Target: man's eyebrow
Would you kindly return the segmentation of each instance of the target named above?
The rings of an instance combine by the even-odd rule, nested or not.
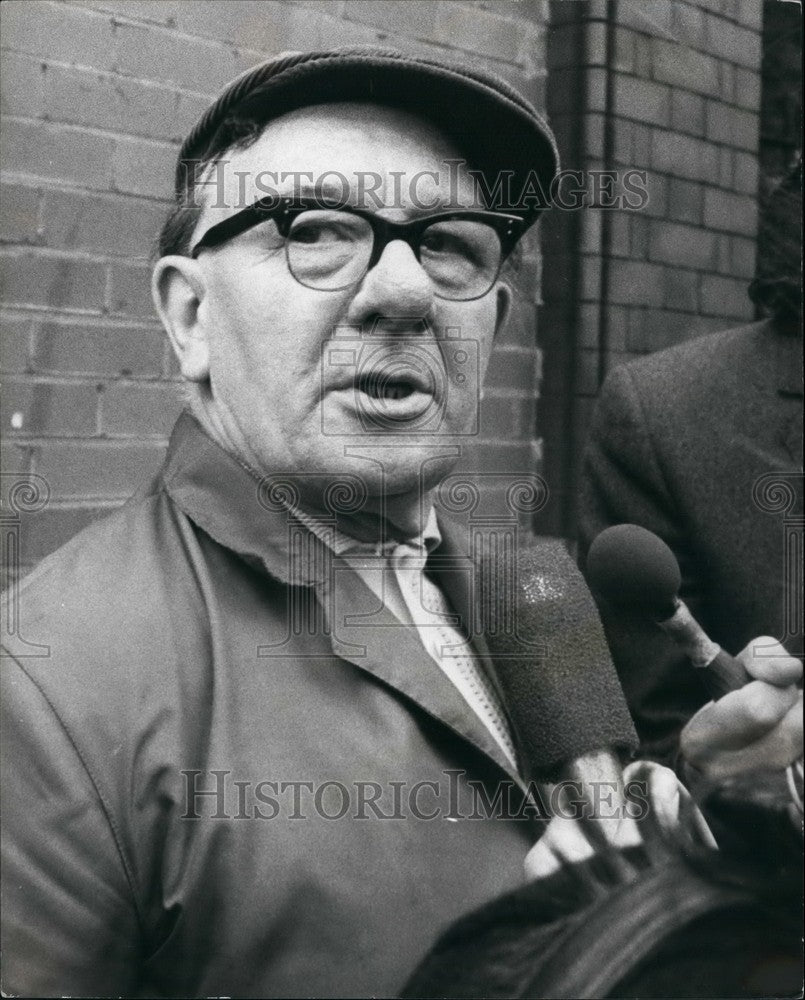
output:
[[[282,197],[307,199],[321,202],[323,206],[342,205],[357,206],[356,193],[357,185],[349,183],[348,178],[342,175],[344,183],[340,183],[330,180],[312,182],[306,179],[300,179],[298,172],[290,175],[281,175],[280,180],[276,187],[277,193]]]

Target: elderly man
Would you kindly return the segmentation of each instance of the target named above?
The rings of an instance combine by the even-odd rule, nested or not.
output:
[[[461,540],[434,517],[432,496],[476,422],[479,382],[510,303],[500,266],[542,206],[538,194],[522,205],[489,204],[499,171],[546,190],[556,169],[555,141],[539,115],[503,82],[480,74],[379,50],[281,56],[236,80],[209,110],[182,148],[177,175],[177,208],[164,230],[153,282],[155,301],[188,387],[189,409],[178,421],[161,474],[122,509],[74,539],[29,576],[20,593],[21,634],[48,644],[49,656],[29,659],[23,642],[5,658],[4,989],[13,995],[389,995],[399,988],[438,930],[470,908],[522,882],[524,858],[541,827],[513,801],[514,821],[486,807],[504,783],[524,795],[514,740],[482,636],[468,636],[471,598]]]

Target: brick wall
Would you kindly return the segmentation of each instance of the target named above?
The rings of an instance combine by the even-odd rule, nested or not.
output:
[[[318,2],[117,0],[6,0],[0,9],[2,50],[2,216],[0,228],[2,278],[3,472],[33,473],[46,479],[51,495],[44,509],[23,517],[22,563],[28,567],[105,510],[121,503],[159,463],[179,405],[176,369],[152,309],[148,287],[148,255],[170,198],[172,171],[179,141],[223,85],[239,71],[279,51],[356,44],[390,44],[410,52],[468,58],[507,77],[541,107],[544,103],[547,3],[539,2]],[[516,315],[494,356],[482,416],[481,436],[468,447],[463,467],[491,473],[534,469],[534,413],[539,361],[535,337],[538,294],[536,248],[532,243]]]
[[[585,170],[638,168],[647,171],[648,203],[639,211],[552,212],[545,224],[543,253],[552,266],[546,269],[543,312],[545,389],[539,415],[552,501],[543,518],[542,529],[572,535],[579,457],[600,382],[614,363],[753,318],[746,288],[754,273],[757,212],[762,4],[756,0],[593,0],[579,3],[552,2],[547,105],[568,167]]]

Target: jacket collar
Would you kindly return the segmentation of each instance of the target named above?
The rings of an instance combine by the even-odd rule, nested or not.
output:
[[[295,554],[292,538],[294,527],[299,528],[299,522],[288,514],[287,499],[293,497],[294,488],[290,478],[281,476],[261,478],[212,439],[191,413],[185,411],[180,416],[173,430],[161,476],[165,489],[177,505],[200,527],[216,541],[249,561],[261,563],[268,573],[286,584],[307,585],[319,582],[320,570]]]
[[[166,491],[184,513],[218,543],[254,564],[262,565],[269,574],[291,586],[310,586],[324,583],[328,573],[333,573],[331,618],[339,624],[332,631],[332,651],[397,690],[491,758],[517,783],[523,783],[482,723],[447,678],[437,668],[411,629],[404,628],[384,609],[377,613],[375,596],[339,557],[311,558],[309,544],[297,545],[301,532],[307,543],[325,547],[288,509],[289,494],[279,489],[280,477],[262,480],[213,440],[189,412],[183,412],[174,428],[161,476]],[[473,605],[472,563],[458,532],[441,522],[441,543],[434,553],[437,568],[434,574],[466,627],[478,619]],[[485,670],[500,690],[483,636],[473,635],[471,639]],[[362,609],[371,614],[371,621],[360,622]],[[371,648],[366,642],[371,630],[373,642]]]

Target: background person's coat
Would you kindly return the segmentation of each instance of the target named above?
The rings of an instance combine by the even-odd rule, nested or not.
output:
[[[585,455],[579,510],[581,567],[595,535],[613,524],[636,523],[654,532],[668,543],[680,562],[683,578],[681,595],[711,637],[734,655],[753,638],[764,634],[783,640],[794,655],[802,655],[801,624],[788,636],[784,606],[796,610],[802,597],[802,338],[795,333],[783,332],[770,320],[696,339],[613,370],[602,389]],[[615,662],[645,752],[669,763],[674,759],[680,726],[710,697],[698,674],[656,626],[600,608]],[[793,531],[794,543],[786,571],[786,549]]]

